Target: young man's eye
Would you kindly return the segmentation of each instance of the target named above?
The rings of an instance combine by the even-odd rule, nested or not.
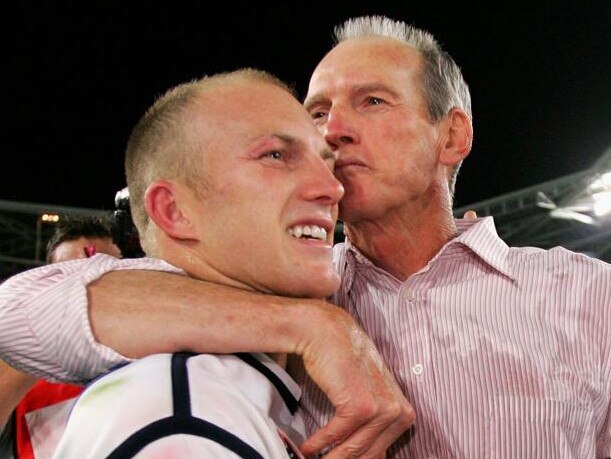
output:
[[[279,160],[283,158],[283,153],[277,150],[273,151],[271,151],[265,154],[264,156],[271,159],[275,159]]]

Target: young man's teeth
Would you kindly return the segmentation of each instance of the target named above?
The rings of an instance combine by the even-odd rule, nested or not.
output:
[[[315,225],[298,225],[288,229],[288,233],[297,238],[308,237],[317,239],[322,240],[326,240],[327,236],[327,231],[323,228],[319,226]]]

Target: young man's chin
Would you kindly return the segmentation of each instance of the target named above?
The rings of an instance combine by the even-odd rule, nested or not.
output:
[[[317,276],[310,279],[307,285],[299,296],[311,298],[325,298],[336,292],[340,285],[340,278],[333,270],[333,272],[323,277]]]

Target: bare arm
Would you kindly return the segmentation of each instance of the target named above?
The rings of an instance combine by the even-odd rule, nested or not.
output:
[[[414,422],[414,413],[387,369],[372,342],[344,310],[320,300],[290,299],[240,291],[195,280],[182,276],[152,271],[123,271],[109,273],[88,286],[90,320],[96,339],[130,357],[136,358],[153,353],[187,350],[197,352],[229,353],[238,351],[277,352],[294,353],[302,356],[308,373],[327,395],[336,409],[335,415],[329,424],[313,435],[303,446],[304,453],[310,454],[334,443],[341,443],[328,457],[380,457],[391,443]]]
[[[36,382],[37,378],[18,371],[14,369],[0,359],[0,395],[0,427],[5,425],[12,412],[19,402]]]
[[[137,358],[155,353],[185,350],[196,352],[226,353],[237,352],[277,352],[298,353],[304,333],[304,325],[317,327],[315,321],[326,320],[313,313],[311,318],[305,315],[317,308],[325,311],[338,309],[316,300],[289,299],[229,288],[179,275],[155,271],[133,270],[110,272],[88,286],[89,314],[92,330],[96,340],[131,358]]]

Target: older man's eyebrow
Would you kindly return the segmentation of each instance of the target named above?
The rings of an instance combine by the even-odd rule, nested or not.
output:
[[[322,95],[315,95],[308,98],[303,102],[303,105],[307,111],[311,110],[314,106],[322,104],[328,103],[328,98]]]
[[[398,93],[387,85],[382,83],[376,83],[369,83],[357,85],[353,87],[352,92],[357,95],[371,93],[377,93],[382,92],[390,95],[393,97],[399,97]]]
[[[396,98],[400,97],[399,93],[385,84],[377,82],[370,83],[366,83],[354,85],[350,90],[353,96],[371,93],[384,93]],[[317,105],[329,105],[329,98],[321,94],[316,94],[305,99],[303,105],[307,111],[311,111]]]

